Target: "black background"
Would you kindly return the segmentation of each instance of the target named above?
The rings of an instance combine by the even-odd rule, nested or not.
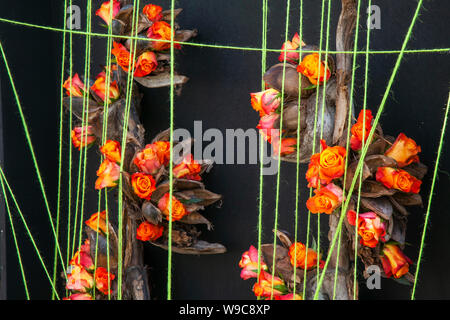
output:
[[[252,299],[252,280],[243,281],[239,277],[238,261],[242,252],[257,241],[259,165],[216,165],[205,180],[209,190],[225,195],[222,208],[208,208],[205,214],[215,225],[214,232],[203,231],[204,239],[225,244],[229,252],[216,256],[173,256],[173,299]],[[251,109],[249,93],[259,91],[261,84],[261,52],[185,46],[177,55],[176,70],[190,77],[175,105],[175,126],[193,131],[193,120],[203,120],[203,129],[255,128],[259,116]],[[62,33],[17,26],[2,22],[0,39],[4,47],[25,114],[51,206],[52,212],[56,212],[60,73]],[[421,194],[427,199],[448,94],[450,61],[447,54],[405,54],[381,119],[384,131],[394,136],[401,132],[415,139],[422,148],[421,159],[431,170],[424,180]],[[48,266],[53,259],[53,237],[10,85],[2,62],[1,73],[4,157],[4,169]],[[251,0],[177,1],[177,7],[185,8],[177,20],[184,29],[197,28],[200,33],[194,42],[261,48],[262,18],[261,1]],[[431,212],[431,216],[416,297],[420,299],[450,299],[450,282],[447,272],[450,256],[448,248],[450,175],[448,171],[450,152],[444,146]],[[373,1],[381,10],[381,30],[371,30],[370,50],[396,50],[400,48],[417,4],[414,0],[394,1]],[[425,1],[408,46],[412,49],[449,47],[448,36],[450,2],[442,0]],[[59,27],[63,25],[63,1],[2,1],[1,17],[35,24]],[[15,220],[31,298],[48,299],[50,290],[48,282],[17,215]],[[148,140],[169,125],[169,89],[145,90],[143,119]],[[369,62],[369,82],[367,106],[376,112],[398,54],[371,54]],[[281,184],[279,228],[293,232],[295,201],[295,164],[283,163],[281,167]],[[159,248],[146,247],[146,262],[149,266],[153,299],[165,299],[167,253]],[[21,299],[25,297],[14,245],[9,227],[7,227],[7,291],[9,299]],[[284,40],[286,1],[269,1],[268,48],[279,48]],[[321,1],[304,0],[304,41],[309,44],[319,44]],[[264,205],[263,218],[264,242],[271,242],[274,217],[276,175],[264,178]],[[382,279],[382,290],[368,291],[361,280],[360,299],[409,299],[410,289],[391,280]],[[425,209],[416,208],[411,210],[408,226],[406,254],[413,259],[417,259]],[[89,161],[85,211],[86,217],[97,210],[97,199],[93,187],[98,161],[97,151],[93,147],[88,154]],[[91,75],[97,75],[105,61],[106,39],[94,37],[92,41]],[[302,165],[299,173],[301,183],[299,227],[299,240],[306,241],[306,201],[308,190],[303,179],[306,165]],[[84,35],[74,35],[74,72],[84,73]],[[362,105],[364,58],[362,54],[357,61],[355,106],[358,111]],[[335,30],[340,10],[340,0],[331,2],[330,50],[335,50]],[[290,37],[297,31],[299,23],[299,1],[291,1],[289,32]],[[66,220],[68,161],[64,158],[62,221]],[[359,48],[364,50],[366,32],[364,20],[367,1],[362,1]],[[93,16],[93,31],[104,32],[100,18]],[[82,7],[82,30],[86,28],[84,1],[73,1]],[[321,217],[322,239],[326,239],[327,217]],[[278,53],[268,53],[268,66],[277,62]],[[70,147],[67,132],[64,138],[64,155]],[[152,1],[169,9],[170,1]],[[313,215],[311,227],[315,235],[317,218]],[[93,12],[102,1],[94,1]]]

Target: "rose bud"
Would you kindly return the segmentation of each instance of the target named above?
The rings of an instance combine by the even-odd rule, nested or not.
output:
[[[134,173],[131,177],[131,182],[134,192],[138,197],[143,199],[150,200],[151,196],[153,192],[156,188],[156,183],[154,179],[151,175],[143,173]]]
[[[328,67],[321,60],[318,53],[311,53],[313,54],[306,55],[303,59],[301,63],[297,67],[297,71],[307,77],[312,84],[315,85],[322,83],[324,79],[328,80],[330,78],[331,74]],[[319,66],[320,68],[320,77],[319,74]]]
[[[89,146],[95,142],[96,141],[96,137],[93,133],[92,126],[85,126],[83,127],[76,127],[71,131],[71,135],[73,146],[81,150],[82,147]]]
[[[332,183],[331,183],[324,187],[314,190],[315,196],[308,199],[306,204],[308,209],[312,213],[322,213],[331,214],[334,210],[338,208],[342,202],[343,198],[343,194],[342,189]]]
[[[302,296],[298,294],[289,293],[289,294],[284,295],[280,296],[276,296],[275,299],[276,300],[303,300]]]
[[[352,150],[357,151],[362,148],[362,142],[364,136],[364,142],[366,142],[370,131],[372,127],[371,123],[373,118],[371,110],[366,110],[365,115],[362,109],[356,123],[352,126],[351,131],[352,135],[350,141],[350,145]]]
[[[143,14],[151,21],[153,22],[161,20],[163,16],[162,17],[161,11],[162,13],[162,7],[153,4],[149,4],[143,7]]]
[[[308,169],[305,175],[306,180],[310,183],[308,183],[308,188],[318,188],[320,184],[321,185],[319,177],[320,166],[319,163],[320,157],[320,153],[316,153],[311,156],[309,166],[308,164]]]
[[[161,237],[164,229],[163,226],[153,224],[146,221],[145,221],[141,223],[137,229],[137,234],[136,238],[139,240],[144,241],[154,241]]]
[[[95,183],[95,189],[99,190],[108,187],[116,187],[120,176],[120,167],[118,164],[107,159],[105,159],[102,163],[97,171],[97,175],[98,177]]]
[[[201,166],[198,162],[194,160],[192,154],[186,155],[182,162],[177,165],[173,168],[173,175],[177,178],[182,178],[199,181],[202,178],[198,175],[201,171]]]
[[[267,130],[274,129],[275,124],[278,119],[279,119],[280,115],[275,113],[270,113],[272,114],[263,115],[265,116],[261,117],[259,123],[256,128],[262,130],[266,129]]]
[[[397,161],[399,167],[403,167],[408,165],[414,162],[419,162],[419,158],[417,154],[421,151],[421,147],[417,145],[415,141],[402,133],[400,133],[392,146],[386,151],[385,155]]]
[[[100,151],[105,157],[107,159],[113,162],[120,163],[121,159],[121,147],[119,142],[112,140],[107,140],[104,145],[100,147]]]
[[[107,231],[106,215],[106,211],[101,211],[103,212],[98,212],[91,215],[91,217],[84,223],[88,226],[93,230],[97,232],[99,232],[100,229],[102,233],[107,234],[108,229]]]
[[[282,138],[281,141],[281,150],[279,150],[279,138],[273,139],[273,136],[272,138],[272,144],[274,153],[277,157],[279,153],[281,156],[285,155],[290,154],[296,151],[297,142],[297,138]]]
[[[409,174],[409,173],[401,169],[396,169],[388,167],[378,167],[376,175],[376,180],[381,183],[386,187],[392,189],[396,189],[408,193],[419,193],[422,181]]]
[[[91,87],[91,89],[101,100],[105,101],[106,93],[107,89],[106,88],[106,83],[105,72],[101,72],[97,77],[95,82],[94,83]],[[108,103],[119,98],[120,94],[120,92],[116,81],[112,81],[114,82],[110,82],[109,89],[109,96]]]
[[[375,248],[380,240],[385,243],[386,227],[386,223],[382,222],[380,218],[376,213],[372,212],[366,212],[358,215],[358,233],[361,237],[360,242],[361,245],[373,248]],[[356,222],[356,212],[352,210],[348,210],[347,217],[349,224],[355,226]]]
[[[157,62],[155,53],[147,51],[140,55],[136,63],[134,75],[136,77],[143,77],[149,74],[156,69],[156,68],[158,64]]]
[[[172,197],[172,221],[174,221],[182,219],[185,215],[189,214],[189,213],[181,202],[173,196]],[[158,205],[158,207],[161,211],[166,217],[167,220],[171,219],[170,218],[170,207],[169,209],[170,201],[170,195],[171,194],[167,193],[159,200]]]
[[[256,278],[258,271],[258,250],[252,245],[249,250],[244,252],[239,263],[239,267],[243,269],[242,270],[240,276],[244,280],[251,278]],[[262,271],[267,271],[268,269],[267,265],[263,262],[261,256],[260,267]]]
[[[110,290],[112,280],[114,280],[115,276],[114,274],[110,273],[108,273],[106,269],[102,267],[100,267],[96,269],[95,274],[95,280],[96,288],[101,292],[106,295],[107,295],[111,292],[111,288]]]
[[[68,272],[66,285],[66,289],[82,292],[85,292],[94,286],[94,280],[91,274],[86,271],[81,265],[70,265],[66,272]]]
[[[70,77],[64,82],[63,87],[65,89],[68,96],[81,97],[83,96],[83,92],[86,91],[84,84],[79,77],[79,76],[76,72],[75,74],[71,79]]]
[[[170,47],[170,42],[165,42],[171,40],[171,34],[172,30],[170,25],[166,22],[162,21],[155,21],[152,25],[147,32],[147,37],[153,40],[165,40],[164,42],[160,41],[152,41],[151,46],[156,51],[162,51],[169,50],[171,46]],[[174,44],[174,49],[179,49],[181,48],[179,44]]]
[[[86,269],[87,270],[93,269],[94,268],[94,264],[90,255],[90,248],[88,247],[86,252],[86,247],[82,245],[82,248],[76,252],[72,258],[69,263],[69,265],[80,265]]]
[[[413,262],[402,252],[398,246],[391,242],[384,244],[383,252],[383,256],[381,256],[382,265],[385,273],[388,278],[393,275],[395,279],[396,278],[400,278],[409,271],[409,267]]]
[[[286,61],[294,64],[298,63],[299,57],[299,52],[289,51],[290,50],[295,50],[299,48],[300,44],[300,42],[302,46],[306,45],[300,39],[298,33],[295,33],[294,38],[293,36],[292,41],[287,41],[283,44],[281,49],[282,51],[279,57],[279,61],[282,62],[284,61],[285,54],[284,50],[286,50]]]
[[[283,295],[287,293],[287,289],[282,279],[276,276],[272,277],[272,275],[266,271],[262,270],[260,273],[258,281],[253,287],[253,291],[256,297],[269,297],[274,296],[274,297]]]
[[[322,150],[320,154],[319,162],[320,170],[319,174],[321,179],[328,181],[339,178],[344,175],[345,169],[345,163],[346,149],[340,146],[328,147],[325,140],[321,140]]]
[[[74,294],[73,294],[68,297],[64,297],[63,300],[93,300],[92,296],[90,294],[84,293],[76,293]]]
[[[255,93],[250,93],[251,97],[251,102],[253,109],[259,112],[261,117],[265,115],[269,114],[273,112],[280,106],[281,98],[280,93],[276,90],[271,88],[264,91]]]
[[[120,2],[117,0],[113,0],[112,2],[113,6],[112,8],[112,12],[111,14],[111,9],[110,7],[111,1],[109,0],[105,2],[104,2],[101,6],[96,12],[95,14],[104,20],[107,25],[111,24],[110,23],[110,18],[112,13],[112,19],[116,18],[115,17],[118,13],[120,9]]]
[[[290,246],[288,254],[290,258],[291,265],[297,268],[299,267],[307,270],[316,267],[318,258],[317,253],[313,250],[308,248],[307,251],[305,245],[299,242],[296,242]],[[319,261],[319,267],[323,268],[323,261]]]
[[[125,46],[121,44],[114,41],[113,44],[113,48],[110,52],[116,57],[117,63],[125,72],[128,72],[129,67],[133,65],[131,64],[130,63],[130,57],[131,57],[130,53],[126,48]]]

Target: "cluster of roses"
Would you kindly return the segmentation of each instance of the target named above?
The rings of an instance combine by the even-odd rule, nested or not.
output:
[[[268,267],[261,257],[260,262],[259,277],[258,274],[258,251],[254,246],[250,246],[249,250],[244,252],[239,263],[239,267],[242,268],[240,276],[244,280],[252,278],[257,278],[258,281],[254,284],[253,289],[255,296],[265,299],[286,300],[302,300],[302,296],[296,293],[288,292],[290,291],[284,280],[279,277],[271,275]],[[288,254],[292,267],[296,268],[300,268],[307,271],[317,267],[322,268],[324,263],[313,249],[307,248],[304,244],[297,242],[290,246]]]
[[[171,25],[165,21],[162,21],[163,17],[163,11],[162,7],[153,4],[149,4],[143,7],[141,19],[146,19],[146,23],[150,25],[146,33],[148,38],[152,40],[149,47],[150,51],[146,51],[137,57],[137,59],[134,64],[134,77],[144,77],[154,71],[158,67],[157,58],[154,52],[169,50],[172,33]],[[117,63],[125,72],[128,72],[131,65],[130,60],[132,55],[128,49],[122,44],[114,41],[111,53],[116,57]],[[111,10],[110,5],[110,1],[105,1],[97,11],[96,14],[104,20],[109,26],[110,22],[110,16]],[[119,13],[121,9],[119,0],[113,0],[112,16],[113,20]],[[180,48],[180,44],[173,44],[176,49]]]
[[[93,300],[95,297],[95,290],[106,296],[107,295],[111,294],[111,286],[112,282],[115,278],[114,274],[109,272],[103,267],[96,267],[91,256],[90,243],[89,239],[86,239],[84,243],[74,255],[70,261],[67,270],[67,276],[66,289],[70,290],[71,294],[67,297],[63,298],[63,300]],[[106,225],[106,213],[104,210],[103,212],[94,214],[85,222],[89,227],[97,232],[101,232],[106,234],[107,230]]]
[[[280,116],[281,92],[272,88],[268,88],[264,91],[255,93],[251,93],[251,104],[254,110],[260,112],[260,120],[257,126],[261,134],[267,142],[271,143],[275,154],[285,155],[292,153],[296,150],[297,139],[290,137],[281,137],[280,143],[280,132],[278,124]],[[291,42],[287,41],[283,44],[281,53],[279,57],[280,62],[285,61],[292,64],[297,65],[297,71],[308,78],[309,82],[314,86],[319,85],[330,78],[331,74],[330,70],[326,64],[320,58],[318,53],[307,54],[301,60],[299,52],[295,51],[301,46],[306,46],[296,32]]]

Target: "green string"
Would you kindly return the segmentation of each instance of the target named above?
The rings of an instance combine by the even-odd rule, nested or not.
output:
[[[408,29],[407,33],[403,42],[401,51],[398,57],[381,102],[376,116],[374,120],[373,125],[368,136],[368,140],[371,141],[380,117],[385,105],[388,96],[403,57],[404,52],[403,52],[411,36],[413,28],[417,19],[423,0],[419,0],[415,13]],[[367,152],[369,144],[366,144],[362,149],[361,156],[355,171],[355,175],[352,181],[349,191],[349,197],[345,201],[343,208],[344,213],[340,217],[336,232],[332,240],[328,255],[314,296],[314,300],[318,298],[320,288],[321,288],[326,271],[331,257],[331,253],[333,252],[339,232],[342,226],[343,220],[346,216],[346,213],[351,195],[355,186],[356,180],[361,171],[365,156]]]
[[[425,218],[422,234],[420,248],[419,253],[414,280],[413,288],[412,289],[411,300],[415,300],[416,283],[417,285],[418,275],[420,270],[420,266],[424,247],[425,243],[426,232],[428,224],[431,206],[434,189],[436,182],[437,178],[437,174],[444,141],[445,132],[448,118],[450,102],[450,93],[447,102],[446,109],[443,122],[437,155],[430,191]]]

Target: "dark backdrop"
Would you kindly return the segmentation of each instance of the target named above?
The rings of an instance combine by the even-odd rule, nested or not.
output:
[[[259,165],[216,165],[204,181],[210,190],[225,195],[222,208],[208,208],[205,214],[215,225],[214,232],[202,231],[205,239],[224,243],[229,250],[226,254],[214,256],[183,256],[175,254],[173,261],[173,298],[178,299],[253,299],[251,288],[253,281],[240,280],[238,264],[241,253],[257,241]],[[190,77],[175,105],[175,126],[193,131],[193,120],[203,120],[203,129],[254,128],[259,120],[250,105],[249,92],[260,91],[261,52],[184,46],[177,56],[177,71]],[[4,46],[25,113],[52,210],[56,211],[60,67],[62,33],[17,26],[0,22],[0,40]],[[404,131],[422,146],[421,161],[433,168],[448,90],[448,73],[450,66],[448,54],[430,54],[405,54],[381,119],[384,131],[392,136]],[[53,258],[53,240],[46,212],[5,69],[2,63],[1,72],[4,160],[3,165],[42,254],[48,265]],[[219,0],[180,1],[176,5],[185,9],[177,21],[185,28],[197,28],[200,33],[195,42],[239,46],[261,47],[262,1]],[[446,268],[450,263],[450,253],[447,248],[450,217],[448,213],[450,181],[448,170],[450,152],[444,147],[431,214],[431,218],[417,291],[417,298],[426,299],[450,298],[450,282]],[[400,48],[416,6],[416,1],[374,1],[381,8],[381,29],[371,31],[371,50],[395,50]],[[450,2],[439,0],[425,2],[408,47],[413,49],[449,47],[448,35]],[[21,1],[2,1],[1,17],[42,25],[62,27],[63,1]],[[32,298],[48,299],[50,288],[19,219],[15,217],[21,251]],[[168,126],[168,89],[145,90],[143,119],[148,139]],[[372,54],[370,58],[368,100],[367,107],[376,112],[397,56],[393,54]],[[295,164],[283,163],[281,167],[281,184],[279,228],[293,232],[295,201]],[[165,299],[167,253],[159,248],[147,247],[146,252],[154,299]],[[11,232],[7,223],[7,294],[10,299],[25,298]],[[279,48],[284,40],[285,1],[269,1],[268,48]],[[320,1],[304,0],[304,42],[317,45],[320,31]],[[264,178],[264,207],[263,218],[264,242],[271,242],[274,213],[276,175]],[[409,299],[410,289],[391,280],[382,279],[382,290],[369,291],[361,284],[360,299]],[[424,209],[412,209],[408,225],[406,254],[415,261],[424,220]],[[97,151],[92,148],[87,156],[93,164],[88,166],[86,216],[97,210],[96,192],[92,188],[98,161]],[[106,38],[93,38],[91,75],[97,74],[105,60]],[[306,184],[303,179],[305,171],[304,164],[299,172],[302,184],[300,199],[299,239],[304,242],[306,231]],[[74,72],[83,73],[84,53],[84,36],[74,35]],[[363,86],[364,57],[360,55],[358,62],[355,103],[357,110],[361,109]],[[330,49],[335,50],[335,28],[340,10],[340,1],[332,1]],[[290,36],[299,28],[299,1],[291,1]],[[427,199],[432,173],[423,180],[422,195]],[[365,48],[365,23],[360,24],[360,49]],[[66,220],[67,194],[62,193],[62,220]],[[93,17],[94,31],[103,32],[99,18]],[[268,65],[276,63],[278,54],[268,53]],[[326,238],[327,225],[325,216],[322,220],[322,239]],[[65,157],[63,187],[67,182],[67,162]],[[65,156],[70,146],[66,135],[64,141]],[[168,8],[169,1],[153,1]],[[311,229],[316,230],[316,219],[313,215]],[[86,27],[83,7],[82,30]],[[94,11],[102,1],[94,1]],[[82,7],[86,1],[73,1]],[[363,14],[368,3],[363,1]]]

